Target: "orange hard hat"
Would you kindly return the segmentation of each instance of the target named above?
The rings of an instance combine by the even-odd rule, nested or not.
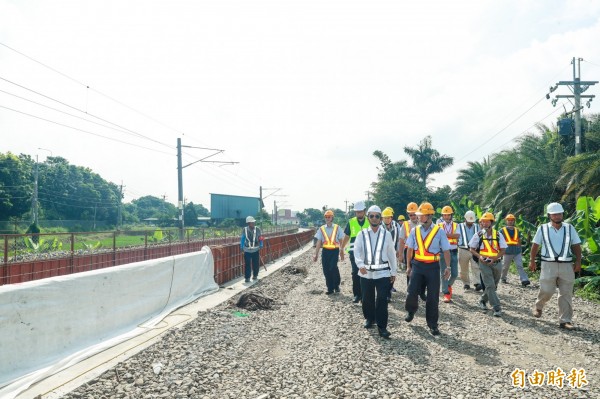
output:
[[[417,212],[418,208],[418,205],[414,202],[412,202],[407,205],[406,213],[413,213]]]
[[[419,206],[417,211],[416,214],[419,215],[434,215],[435,211],[433,207],[430,203],[426,202],[424,202]]]
[[[324,216],[334,216],[334,212],[331,210],[327,210],[324,214]]]
[[[480,217],[480,221],[487,220],[488,220],[494,223],[495,219],[494,215],[490,212],[486,212]]]
[[[513,214],[509,214],[504,218],[507,220],[516,220],[516,218]]]
[[[443,215],[448,214],[452,214],[454,213],[452,207],[447,205],[442,208],[442,210],[441,214]]]

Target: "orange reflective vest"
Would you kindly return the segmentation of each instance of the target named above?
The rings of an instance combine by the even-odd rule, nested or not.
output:
[[[326,232],[326,225],[321,226],[321,230],[323,237],[323,243],[322,247],[325,249],[335,249],[340,247],[340,244],[338,240],[337,242],[337,234],[339,227],[337,224],[333,224],[333,228],[331,236],[328,236]]]
[[[492,229],[492,237],[491,239],[486,236],[485,232],[482,232],[482,236],[481,238],[483,246],[480,250],[479,254],[483,256],[496,256],[499,254],[500,250],[498,236],[496,229]]]
[[[422,229],[418,226],[415,230],[415,236],[418,247],[414,254],[414,259],[420,262],[427,263],[433,263],[439,261],[440,257],[439,253],[435,254],[429,252],[429,248],[440,227],[439,225],[435,225],[424,240],[421,234]]]
[[[451,229],[451,230],[449,233],[445,228],[445,222],[442,222],[438,224],[441,227],[443,227],[445,232],[451,234],[455,234],[457,229],[458,224],[456,222],[452,222]],[[448,237],[449,244],[452,245],[457,246],[458,244],[458,238],[452,238]]]
[[[514,234],[515,235],[511,236],[506,226],[502,230],[507,245],[519,245],[520,243],[519,238],[519,234],[518,230],[515,226],[514,228]]]

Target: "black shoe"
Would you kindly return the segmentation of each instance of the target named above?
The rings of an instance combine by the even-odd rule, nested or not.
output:
[[[475,291],[481,291],[482,289],[482,288],[481,284],[475,284]]]
[[[564,322],[566,323],[560,323],[559,326],[562,329],[566,329],[564,330],[571,331],[576,330],[576,328],[573,324],[569,322]]]
[[[419,294],[420,299],[425,302],[426,302],[427,298],[425,293],[420,293],[422,294]]]
[[[414,318],[415,313],[413,312],[407,312],[407,313],[404,319],[407,322],[411,322]]]
[[[246,283],[249,283],[250,281],[249,277],[248,279],[247,277],[245,280]]]
[[[333,294],[333,291],[326,291],[325,293],[326,295],[330,295]]]
[[[530,281],[526,280],[527,281],[524,281],[521,283],[523,287],[526,287],[531,284]]]
[[[464,290],[470,290],[471,286],[470,288],[470,285],[466,284],[463,286]]]
[[[334,290],[334,292],[339,293],[340,292],[340,288],[338,287],[337,286]]]
[[[365,320],[364,324],[364,328],[367,328],[368,329],[373,327],[374,322],[371,320]]]
[[[430,332],[433,336],[437,336],[440,335],[440,332],[438,328],[437,327],[435,328],[430,328]]]
[[[390,337],[391,334],[387,329],[383,328],[378,328],[379,334],[381,337],[386,338],[386,339]]]
[[[253,280],[257,280],[258,278],[258,276],[253,276],[252,278]]]
[[[357,295],[355,296],[354,297],[352,302],[354,303],[357,303],[361,301],[361,297]]]
[[[508,282],[507,283],[507,278],[503,278],[501,279],[502,283],[507,284]]]

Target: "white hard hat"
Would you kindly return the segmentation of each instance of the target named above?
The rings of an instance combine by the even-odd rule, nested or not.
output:
[[[371,205],[373,206],[370,206],[367,212],[368,214],[375,213],[380,213],[381,215],[381,210],[379,206],[375,205]]]
[[[470,210],[465,213],[464,217],[466,221],[472,223],[476,221],[476,216],[474,212]]]
[[[548,204],[547,209],[547,213],[550,214],[555,214],[564,213],[564,210],[561,204],[555,202],[553,203]]]
[[[256,222],[255,218],[252,216],[248,216],[246,219],[246,223],[252,223]]]
[[[366,208],[364,201],[357,201],[354,205],[354,211],[364,211]]]

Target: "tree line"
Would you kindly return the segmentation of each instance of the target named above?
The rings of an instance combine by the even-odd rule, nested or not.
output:
[[[34,196],[36,175],[38,190],[38,220],[79,220],[103,222],[108,226],[116,227],[120,224],[137,224],[148,218],[156,219],[156,224],[170,226],[177,215],[177,210],[175,206],[161,198],[150,196],[146,196],[122,204],[123,195],[119,186],[106,180],[88,168],[69,164],[66,159],[58,156],[50,156],[43,162],[38,162],[30,156],[24,154],[16,155],[9,152],[0,154],[0,221],[33,221],[32,200]],[[202,204],[186,203],[184,210],[185,225],[198,226],[198,216],[209,216],[209,211]]]

